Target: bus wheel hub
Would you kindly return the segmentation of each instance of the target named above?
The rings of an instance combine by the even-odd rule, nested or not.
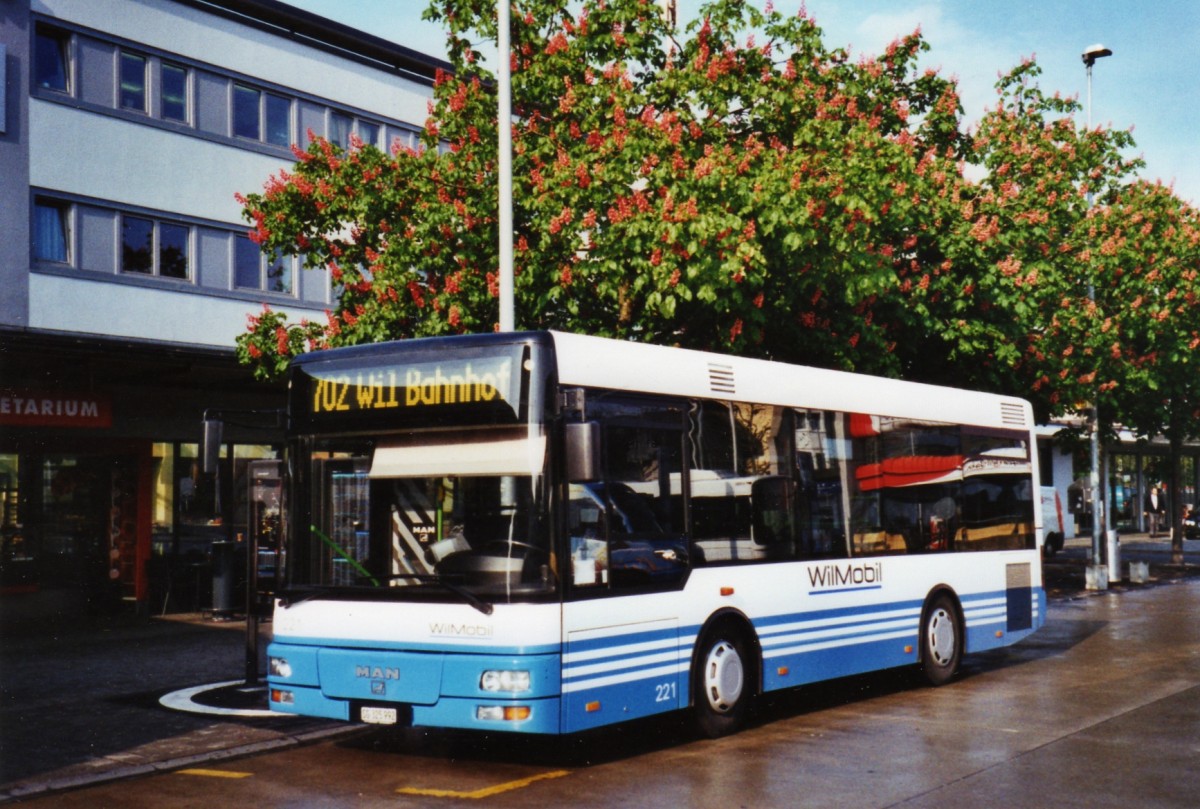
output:
[[[721,640],[711,648],[708,654],[704,670],[705,695],[712,709],[720,713],[728,712],[735,706],[742,692],[744,684],[744,667],[736,647],[727,641]]]

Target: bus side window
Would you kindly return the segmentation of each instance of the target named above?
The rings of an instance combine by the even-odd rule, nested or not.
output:
[[[846,414],[815,410],[793,410],[794,468],[793,474],[797,482],[796,511],[798,554],[804,559],[846,556],[846,515],[848,506],[854,506],[848,501],[845,481],[852,461]]]
[[[689,414],[688,447],[692,539],[709,563],[749,562],[793,558],[795,552],[789,460],[791,453],[791,412],[785,408],[736,402],[696,401]],[[780,510],[780,498],[790,506],[787,515]],[[767,480],[777,480],[775,484],[759,486]]]
[[[611,587],[667,585],[680,581],[686,572],[691,556],[687,543],[685,503],[683,496],[683,404],[674,400],[616,394],[589,399],[588,418],[600,422],[603,481],[585,486],[602,504],[608,541],[607,568]]]

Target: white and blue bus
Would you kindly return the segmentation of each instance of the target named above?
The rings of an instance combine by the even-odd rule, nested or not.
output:
[[[317,352],[297,359],[290,372],[286,580],[276,604],[267,678],[273,710],[361,722],[563,735],[668,711],[691,709],[700,732],[714,737],[737,729],[757,694],[890,667],[916,666],[933,685],[952,679],[963,655],[1015,643],[1043,625],[1046,606],[1040,563],[1040,503],[1031,408],[1019,399],[708,353],[544,331],[426,339]]]

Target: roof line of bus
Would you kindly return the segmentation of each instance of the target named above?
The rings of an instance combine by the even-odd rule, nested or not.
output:
[[[780,362],[557,331],[528,331],[417,338],[399,342],[412,349],[429,349],[441,346],[479,347],[501,343],[552,343],[556,356],[558,380],[560,384],[794,407],[1027,430],[1033,426],[1032,408],[1021,398]],[[397,342],[364,345],[316,352],[296,358],[297,366],[331,360],[367,359],[395,351]]]
[[[610,388],[846,412],[862,412],[877,415],[1023,429],[1032,427],[1032,408],[1021,398],[772,361],[553,331],[559,380],[563,384]]]

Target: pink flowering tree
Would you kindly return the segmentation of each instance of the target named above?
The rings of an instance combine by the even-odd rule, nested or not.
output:
[[[761,356],[1027,395],[1042,418],[1076,411],[1098,400],[1103,418],[1161,432],[1192,405],[1194,320],[1194,213],[1167,192],[1130,183],[1138,162],[1125,160],[1130,133],[1077,127],[1078,102],[1041,93],[1034,62],[1019,66],[1001,79],[997,104],[970,135],[963,134],[955,84],[915,65],[926,46],[918,33],[902,38],[877,56],[857,59],[825,45],[813,19],[753,8],[741,0],[714,0],[685,32],[669,31],[652,0],[515,0],[512,10],[515,283],[517,327],[558,329]],[[303,256],[307,266],[327,269],[337,287],[336,302],[322,323],[289,323],[276,311],[256,313],[238,343],[239,355],[263,377],[275,377],[295,354],[318,347],[493,330],[498,320],[497,139],[494,81],[473,44],[496,39],[495,3],[490,0],[435,0],[426,14],[446,26],[453,74],[438,76],[420,146],[381,151],[353,140],[346,151],[314,137],[295,149],[297,161],[243,201],[253,237],[265,250]],[[1134,401],[1146,389],[1154,403]]]
[[[912,265],[936,250],[937,234],[928,221],[929,199],[953,197],[964,140],[959,133],[959,104],[953,83],[914,66],[926,46],[917,33],[897,41],[878,57],[852,60],[844,51],[826,48],[814,21],[730,0],[711,2],[687,32],[670,31],[651,0],[520,0],[513,4],[512,39],[516,320],[519,328],[555,328],[895,374],[921,349],[907,334],[925,334],[904,297],[922,276]],[[291,324],[270,310],[256,315],[239,341],[239,355],[263,376],[275,375],[298,350],[398,338],[493,330],[497,323],[496,118],[492,81],[472,43],[495,37],[495,4],[478,0],[435,0],[427,15],[447,25],[453,74],[438,76],[420,147],[384,153],[354,141],[346,151],[317,138],[296,149],[297,163],[242,200],[255,240],[266,250],[301,255],[309,267],[327,267],[339,289],[325,323]]]
[[[1102,413],[1107,409],[1112,420],[1145,437],[1165,437],[1169,446],[1169,487],[1175,507],[1171,516],[1174,562],[1182,564],[1182,485],[1180,462],[1184,442],[1200,439],[1200,210],[1181,201],[1163,185],[1139,182],[1121,189],[1106,205],[1097,208],[1090,222],[1101,287],[1098,300],[1109,302],[1095,350],[1117,368],[1101,396]]]
[[[928,322],[941,324],[937,330],[942,347],[929,349],[934,356],[945,356],[944,373],[951,378],[968,379],[976,387],[1020,392],[1031,397],[1041,418],[1069,412],[1115,384],[1122,371],[1101,348],[1108,314],[1118,304],[1102,281],[1114,268],[1095,259],[1099,249],[1093,226],[1097,209],[1115,196],[1140,164],[1121,157],[1132,141],[1129,133],[1100,129],[1081,131],[1072,116],[1080,109],[1076,100],[1044,95],[1034,81],[1040,72],[1035,62],[1026,62],[999,80],[997,106],[986,113],[972,139],[967,159],[987,172],[979,182],[959,181],[952,193],[936,199],[929,213],[942,263],[924,263],[921,289],[910,297],[910,305],[925,311]]]
[[[1130,133],[1077,126],[1078,102],[1044,95],[1034,82],[1040,70],[1029,61],[1000,80],[998,105],[983,118],[967,158],[987,170],[981,182],[961,182],[950,196],[936,198],[928,214],[944,261],[937,267],[933,254],[922,264],[922,284],[912,291],[910,306],[924,311],[927,322],[942,324],[929,356],[944,357],[945,380],[964,380],[971,386],[1020,393],[1032,400],[1041,418],[1082,412],[1098,404],[1101,431],[1110,439],[1114,425],[1129,427],[1145,437],[1166,436],[1172,446],[1173,491],[1178,495],[1178,456],[1184,440],[1200,438],[1200,376],[1195,363],[1200,343],[1200,309],[1197,305],[1200,241],[1196,211],[1163,186],[1133,180],[1141,161],[1123,157],[1133,144]]]

